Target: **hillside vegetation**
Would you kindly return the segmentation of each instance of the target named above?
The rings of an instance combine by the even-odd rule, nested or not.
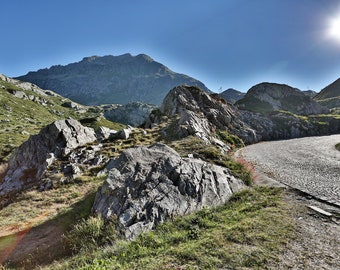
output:
[[[50,91],[45,91],[31,84],[22,82],[8,78],[2,75],[0,78],[0,128],[3,132],[0,133],[0,162],[8,159],[13,150],[23,142],[27,140],[30,135],[37,134],[41,128],[56,120],[63,119],[70,117],[77,119],[90,118],[88,121],[84,120],[83,122],[87,122],[91,125],[100,125],[107,126],[111,128],[118,127],[122,127],[103,118],[99,117],[99,111],[88,107],[81,106],[77,109],[66,106],[64,104],[71,101]]]

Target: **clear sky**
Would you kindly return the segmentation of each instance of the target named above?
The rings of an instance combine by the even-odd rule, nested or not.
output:
[[[263,81],[289,84],[302,90],[311,89],[318,91],[340,77],[340,0],[90,0],[0,0],[0,72],[11,77],[23,75],[29,72],[59,64],[63,65],[80,61],[83,57],[95,55],[117,55],[128,53],[135,55],[144,53],[176,72],[183,73],[200,80],[213,91],[217,92],[221,89],[233,88],[245,92],[252,86]]]

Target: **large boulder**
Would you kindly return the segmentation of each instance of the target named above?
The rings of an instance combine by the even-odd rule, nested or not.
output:
[[[82,126],[77,120],[71,119],[55,121],[41,130],[39,134],[31,136],[28,140],[18,147],[9,160],[8,165],[8,169],[3,182],[0,185],[0,197],[7,196],[22,190],[27,189],[37,184],[44,174],[48,166],[57,158],[61,158],[66,156],[74,149],[80,146],[96,140],[94,129]]]
[[[206,207],[221,205],[228,201],[233,193],[244,188],[243,182],[232,176],[227,168],[207,163],[199,159],[189,158],[181,158],[177,152],[164,144],[155,144],[148,147],[140,147],[128,149],[117,158],[110,161],[107,166],[108,177],[102,187],[98,190],[92,212],[109,220],[117,219],[119,231],[128,239],[133,239],[142,232],[152,229],[159,223],[171,217],[188,214]]]
[[[172,89],[165,98],[160,109],[162,114],[164,114],[169,117],[179,116],[177,124],[172,131],[177,133],[178,137],[185,137],[189,135],[194,135],[206,141],[210,141],[210,134],[218,129],[223,130],[227,130],[231,133],[243,139],[245,143],[253,143],[258,141],[258,138],[254,130],[239,119],[238,111],[232,106],[228,104],[222,99],[217,96],[208,94],[196,87],[184,86],[179,86]]]

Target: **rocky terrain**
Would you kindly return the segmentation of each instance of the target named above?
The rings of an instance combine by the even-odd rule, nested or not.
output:
[[[330,84],[324,88],[314,97],[316,101],[317,100],[322,100],[330,98],[339,97],[340,95],[340,78]]]
[[[337,80],[321,90],[314,98],[317,102],[326,107],[330,109],[337,110],[339,110],[340,106],[340,79],[337,79]]]
[[[57,121],[51,124],[42,129],[39,134],[31,136],[29,140],[20,145],[9,159],[8,164],[7,172],[2,183],[0,185],[0,192],[1,204],[6,204],[6,200],[3,198],[8,198],[23,190],[39,185],[39,183],[44,178],[46,170],[57,159],[61,159],[69,154],[78,147],[94,141],[96,140],[94,129],[82,126],[78,121],[71,119]],[[70,170],[74,169],[70,164]]]
[[[100,115],[96,113],[88,112],[88,108],[75,103],[51,91],[42,89],[31,83],[23,82],[9,78],[0,74],[0,128],[3,132],[0,133],[0,162],[7,160],[12,151],[22,143],[28,139],[29,135],[38,133],[40,129],[54,121],[60,119],[64,119],[70,117],[77,119],[96,116]]]
[[[210,141],[211,134],[218,130],[225,130],[241,138],[247,143],[253,143],[258,141],[255,131],[245,124],[239,119],[237,110],[228,104],[222,99],[215,95],[209,95],[203,91],[196,87],[178,86],[171,90],[165,98],[161,106],[159,115],[151,114],[151,122],[159,122],[160,115],[166,115],[168,118],[176,117],[175,124],[168,130],[178,138],[182,138],[190,135],[194,135],[208,142]]]
[[[340,118],[335,115],[303,115],[311,113],[320,113],[328,111],[297,90],[284,85],[260,84],[250,91],[252,100],[247,106],[265,104],[263,111],[249,110],[240,110],[215,94],[209,94],[195,86],[177,85],[165,96],[160,108],[140,103],[120,105],[83,106],[50,91],[45,91],[29,83],[25,83],[1,76],[1,125],[8,130],[11,137],[19,130],[25,130],[24,122],[31,122],[32,126],[39,122],[42,128],[38,134],[32,131],[25,133],[26,139],[20,137],[16,143],[23,142],[19,147],[14,146],[0,167],[1,231],[21,235],[31,230],[6,221],[17,205],[26,198],[31,198],[31,204],[50,208],[38,216],[38,222],[43,222],[41,217],[58,214],[58,218],[63,218],[61,207],[73,208],[77,211],[78,204],[86,203],[89,210],[82,217],[95,216],[103,220],[103,224],[113,224],[116,235],[102,243],[112,243],[116,238],[135,239],[142,233],[155,228],[159,223],[202,210],[208,207],[223,205],[237,192],[246,188],[250,183],[250,172],[229,157],[232,150],[243,145],[268,140],[340,133]],[[36,233],[41,241],[62,247],[62,242],[47,236],[43,224]],[[85,222],[75,218],[63,225],[52,225],[60,235],[71,228],[69,222]],[[28,114],[20,127],[13,127],[8,124],[24,114]],[[41,247],[34,246],[34,236],[27,257],[37,256]],[[54,194],[58,194],[54,202],[42,200],[43,194]],[[103,117],[140,127],[136,128],[112,123]],[[286,106],[292,97],[300,100],[299,106]],[[8,256],[0,244],[0,259],[3,263]],[[112,60],[94,57],[83,61],[91,62]],[[200,237],[195,227],[189,229],[195,239]],[[0,237],[6,247],[10,233]],[[274,203],[265,202],[262,207],[275,207]],[[138,56],[143,61],[154,62],[144,56]],[[23,254],[15,263],[24,263]],[[28,221],[29,226],[36,226],[35,221]],[[308,182],[306,186],[315,187],[314,182]],[[124,56],[121,60],[129,60],[132,56]],[[23,252],[24,247],[18,247],[17,252]],[[334,167],[330,172],[339,175]],[[327,193],[321,187],[319,193]],[[100,186],[97,192],[93,188]],[[329,188],[336,192],[337,188]],[[51,260],[56,258],[49,255]],[[14,254],[11,259],[16,260]]]
[[[219,96],[226,100],[228,102],[232,104],[236,103],[239,100],[245,97],[245,93],[239,91],[231,88],[228,89],[223,91],[224,92],[219,93]]]
[[[283,84],[267,83],[260,83],[260,84],[253,86],[247,93],[244,98],[240,100],[236,103],[239,108],[245,110],[249,110],[254,112],[267,113],[280,110],[287,111],[295,114],[302,115],[319,114],[328,113],[328,109],[327,109],[316,102],[309,96],[305,94],[298,89]]]
[[[117,158],[110,161],[105,169],[109,174],[103,186],[98,190],[93,207],[94,213],[108,219],[117,218],[119,231],[128,239],[136,238],[140,233],[154,229],[158,223],[163,222],[173,217],[186,215],[207,207],[221,205],[228,201],[234,192],[242,190],[245,186],[242,181],[233,177],[227,168],[210,164],[199,159],[191,158],[183,158],[174,150],[163,144],[155,144],[147,147],[140,147],[126,150]]]
[[[149,103],[159,105],[169,90],[178,85],[184,84],[197,86],[204,90],[209,92],[206,86],[201,82],[186,75],[173,72],[165,66],[155,61],[149,56],[142,54],[135,56],[128,54],[117,56],[110,55],[101,57],[97,56],[87,57],[79,62],[63,66],[59,65],[29,73],[16,79],[31,82],[44,89],[50,89],[68,98],[85,105],[97,105],[115,103],[124,104],[134,102],[138,102]]]
[[[143,125],[147,120],[152,111],[158,107],[154,105],[138,102],[134,102],[123,105],[119,104],[105,105],[98,106],[101,110],[106,119],[111,120],[109,121],[117,122],[136,127]]]

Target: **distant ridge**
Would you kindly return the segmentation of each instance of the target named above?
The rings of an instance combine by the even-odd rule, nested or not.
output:
[[[124,104],[138,101],[141,102],[159,105],[169,90],[178,85],[183,85],[197,86],[205,91],[211,92],[202,82],[186,75],[174,72],[162,64],[155,61],[149,56],[144,54],[140,54],[135,57],[128,53],[118,56],[92,56],[83,58],[81,61],[63,66],[59,65],[29,73],[23,76],[17,77],[17,79],[34,83],[44,89],[50,89],[60,94],[84,105],[96,105],[112,103]]]
[[[230,103],[233,104],[244,97],[247,94],[231,88],[228,89],[220,93],[219,96],[221,97]]]
[[[316,100],[322,100],[330,98],[340,97],[340,78],[338,79],[321,90],[314,98]]]
[[[318,114],[327,113],[328,109],[322,106],[312,99],[311,97],[300,90],[292,87],[288,85],[282,84],[264,82],[256,85],[249,89],[247,93],[244,98],[236,102],[237,106],[241,109],[257,112],[264,113],[268,113],[281,110],[290,112],[295,114],[302,115]]]

